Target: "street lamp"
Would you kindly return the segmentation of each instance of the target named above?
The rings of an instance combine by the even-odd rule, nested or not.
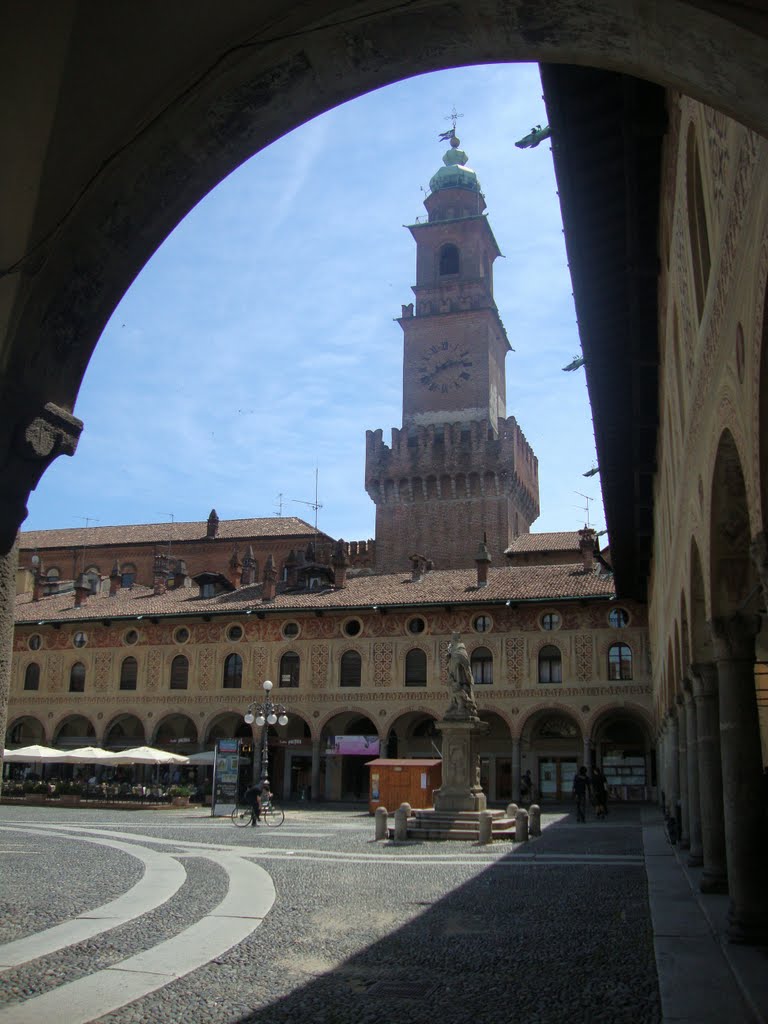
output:
[[[284,705],[274,703],[271,698],[272,681],[266,680],[262,685],[265,692],[262,702],[255,701],[250,704],[244,717],[245,723],[249,725],[255,724],[263,729],[262,740],[261,772],[259,782],[263,790],[269,790],[268,765],[268,731],[267,726],[278,724],[282,726],[287,725],[288,717]]]

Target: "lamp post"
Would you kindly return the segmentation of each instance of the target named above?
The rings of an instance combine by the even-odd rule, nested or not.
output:
[[[273,684],[271,680],[265,680],[262,685],[265,692],[262,702],[255,701],[250,704],[244,717],[245,723],[249,725],[255,724],[263,729],[262,740],[261,772],[259,782],[263,790],[269,791],[268,764],[269,759],[268,744],[268,726],[278,724],[282,726],[287,725],[288,717],[284,705],[272,702],[271,695]]]

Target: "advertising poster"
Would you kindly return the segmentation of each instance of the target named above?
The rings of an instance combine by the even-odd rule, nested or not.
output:
[[[235,739],[220,739],[217,745],[214,773],[212,812],[216,811],[221,804],[226,805],[219,813],[227,813],[237,802],[237,796],[239,760],[239,741]]]

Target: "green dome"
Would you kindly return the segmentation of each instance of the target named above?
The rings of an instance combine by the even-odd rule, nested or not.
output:
[[[461,188],[477,192],[481,191],[480,183],[475,172],[466,165],[468,158],[466,153],[459,149],[459,139],[454,136],[450,139],[451,148],[443,156],[443,165],[430,180],[430,189],[433,193],[439,190],[449,188]]]

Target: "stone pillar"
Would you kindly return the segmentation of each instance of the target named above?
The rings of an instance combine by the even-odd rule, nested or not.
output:
[[[11,673],[11,665],[13,642],[14,615],[16,592],[17,545],[15,543],[7,554],[0,556],[0,734],[4,739],[6,731],[8,706]],[[3,754],[0,749],[0,759]]]
[[[697,724],[697,743],[703,862],[703,874],[700,887],[703,892],[715,893],[728,891],[725,846],[722,824],[723,816],[723,796],[719,725],[717,671],[713,663],[698,663],[691,666],[691,672]]]
[[[582,763],[589,770],[591,766],[591,745],[589,737],[584,736],[583,740],[582,759]]]
[[[679,756],[678,752],[679,740],[677,721],[674,713],[671,709],[667,714],[667,805],[667,815],[677,818],[679,830]]]
[[[311,798],[313,802],[320,800],[322,796],[320,792],[320,753],[321,745],[319,739],[314,739],[312,743],[311,787]]]
[[[521,808],[517,811],[515,829],[515,842],[525,842],[529,840],[529,816],[526,810]]]
[[[662,718],[657,739],[656,757],[657,765],[657,773],[658,801],[664,813],[666,813],[667,787],[666,766],[666,721]]]
[[[755,660],[754,645],[759,626],[758,617],[737,616],[715,619],[712,624],[713,644],[718,677],[723,794],[726,832],[726,855],[731,903],[729,917],[729,937],[733,942],[758,943],[768,940],[768,877],[765,872],[766,827],[760,741],[754,674]]]
[[[444,718],[437,724],[442,736],[442,751],[443,763],[441,787],[434,793],[434,807],[437,812],[481,811],[486,809],[486,798],[480,785],[479,757],[476,749],[478,736],[489,729],[489,725],[475,718],[456,720]]]
[[[688,775],[688,765],[687,720],[685,716],[685,710],[683,698],[679,693],[675,698],[676,706],[675,714],[678,727],[678,769],[680,804],[679,839],[680,848],[687,850],[690,846]]]
[[[698,750],[696,709],[690,679],[685,679],[684,684],[684,699],[687,741],[688,818],[690,841],[690,849],[688,861],[690,866],[701,866],[703,862],[700,801],[699,780]]]
[[[375,810],[375,841],[387,839],[388,835],[388,813],[386,807],[380,806]]]
[[[540,806],[536,804],[532,804],[529,809],[529,831],[530,835],[535,836],[541,835],[541,810]]]
[[[511,780],[511,795],[513,800],[518,800],[520,793],[521,765],[521,741],[519,737],[512,737],[512,757]]]

